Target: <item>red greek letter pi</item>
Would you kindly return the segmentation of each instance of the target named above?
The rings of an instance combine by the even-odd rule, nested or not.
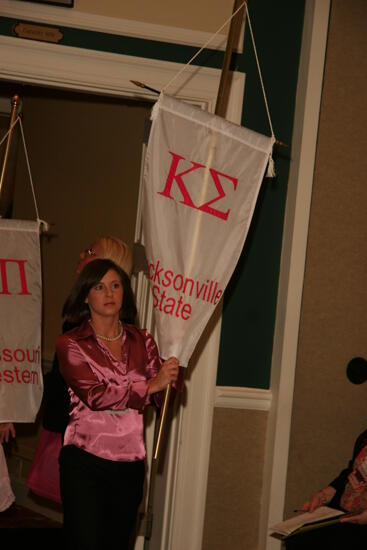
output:
[[[32,294],[28,291],[26,279],[25,268],[24,264],[28,261],[26,260],[4,259],[0,258],[0,271],[1,289],[0,294],[10,294],[8,286],[8,281],[6,267],[6,263],[14,263],[18,264],[19,274],[21,286],[21,291],[17,293],[20,295],[28,295]]]

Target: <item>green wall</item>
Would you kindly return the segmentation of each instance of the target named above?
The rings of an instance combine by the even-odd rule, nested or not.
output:
[[[277,177],[273,180],[265,179],[262,185],[250,230],[239,262],[224,296],[222,329],[217,384],[224,386],[237,386],[269,388],[272,351],[284,214],[291,150],[276,147],[275,160]],[[296,90],[304,11],[304,0],[283,0],[277,3],[270,0],[254,0],[249,3],[249,10],[275,135],[278,140],[291,145]],[[242,125],[256,131],[270,135],[264,102],[249,33],[245,34],[244,55],[238,59],[238,68],[246,73],[246,77]]]

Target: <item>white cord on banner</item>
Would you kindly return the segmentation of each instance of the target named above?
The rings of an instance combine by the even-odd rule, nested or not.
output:
[[[235,16],[244,6],[248,0],[245,0],[239,7],[223,24],[208,40],[198,51],[180,70],[161,90],[163,92],[175,81],[198,56],[212,41]]]
[[[0,147],[9,134],[13,129],[18,122],[20,126],[22,139],[25,155],[28,172],[33,197],[37,220],[41,227],[43,231],[49,231],[49,224],[44,220],[40,219],[39,214],[33,182],[27,148],[24,134],[22,122],[19,114],[15,120],[0,142]]]
[[[256,47],[255,41],[250,18],[247,3],[248,0],[244,0],[239,7],[207,41],[198,51],[161,90],[163,92],[179,77],[194,60],[209,44],[217,35],[235,16],[246,4],[246,13],[248,20],[249,28],[253,47],[258,71],[263,95],[272,139],[272,147],[269,156],[267,173],[267,177],[272,178],[276,176],[274,162],[272,155],[273,146],[276,141],[272,123],[266,94]]]
[[[263,81],[262,74],[259,61],[255,42],[252,27],[247,5],[246,6],[246,12],[248,20],[249,28],[252,42],[256,61],[262,90],[265,104],[269,123],[271,131],[272,136],[275,142],[275,137],[272,124],[270,113],[268,105],[267,98]]]
[[[255,56],[262,90],[269,124],[271,132],[272,140],[272,144],[271,151],[269,155],[267,173],[267,178],[274,178],[276,175],[274,161],[272,154],[273,145],[276,141],[275,135],[273,129],[267,98],[263,81],[262,74],[258,57],[255,41],[250,18],[248,8],[246,3],[246,12],[251,38]]]
[[[37,219],[43,231],[49,231],[49,224],[44,220],[40,219],[36,197],[34,187],[31,171],[29,159],[24,133],[22,122],[20,117],[18,117],[20,126],[25,155],[27,166],[32,193],[36,212]]]

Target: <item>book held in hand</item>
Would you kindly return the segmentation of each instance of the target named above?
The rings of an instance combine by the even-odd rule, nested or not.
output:
[[[314,529],[335,523],[339,520],[339,516],[345,515],[345,512],[325,506],[321,506],[312,512],[305,512],[269,527],[270,534],[276,536],[287,537],[291,535],[302,531]]]

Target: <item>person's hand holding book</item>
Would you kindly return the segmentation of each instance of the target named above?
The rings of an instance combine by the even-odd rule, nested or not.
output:
[[[302,505],[302,511],[307,512],[312,512],[319,507],[328,504],[332,499],[336,492],[336,490],[331,486],[327,486],[326,488],[322,489],[316,493],[307,501]]]
[[[344,517],[340,519],[340,522],[344,523],[352,523],[362,525],[366,525],[367,523],[367,509],[363,511],[362,512],[351,515],[349,514]]]

